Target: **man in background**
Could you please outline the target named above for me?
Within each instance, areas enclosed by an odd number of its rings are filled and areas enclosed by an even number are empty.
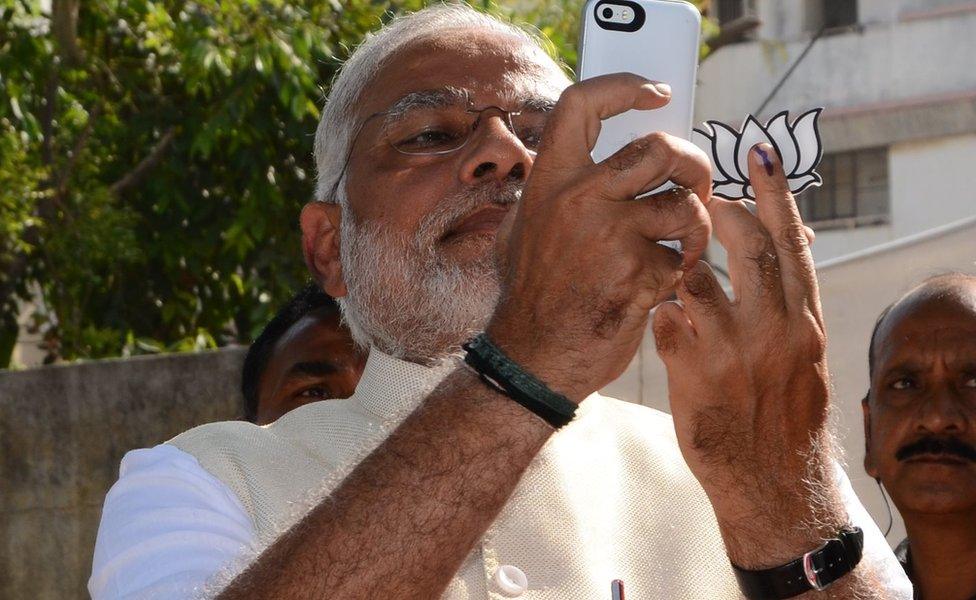
[[[309,283],[284,306],[267,325],[251,346],[244,361],[241,387],[245,402],[245,419],[260,425],[271,423],[290,410],[311,402],[349,397],[355,389],[365,363],[365,354],[356,347],[349,331],[341,321],[338,304],[313,283]]]
[[[866,443],[865,470],[885,486],[904,520],[908,535],[895,552],[915,586],[916,598],[947,600],[976,599],[976,275],[952,274],[930,278],[887,308],[880,317],[873,332],[869,353],[870,389],[863,402]]]

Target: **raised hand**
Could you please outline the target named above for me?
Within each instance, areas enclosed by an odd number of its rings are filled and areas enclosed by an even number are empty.
[[[633,109],[652,109],[665,105],[670,99],[669,89],[628,73],[597,77],[571,86],[564,91],[546,127],[544,138],[514,217],[498,235],[503,284],[503,297],[487,332],[510,356],[555,389],[578,401],[615,378],[626,368],[641,342],[651,308],[669,296],[680,276],[682,256],[657,242],[661,240],[682,240],[685,264],[692,264],[702,255],[711,231],[705,204],[710,196],[710,167],[706,155],[691,143],[662,133],[639,138],[599,164],[589,156],[600,130],[600,120]],[[685,188],[635,200],[636,196],[670,179]]]
[[[728,298],[707,264],[699,263],[686,272],[676,290],[680,302],[667,302],[657,309],[652,325],[659,353],[667,368],[670,401],[679,443],[685,459],[711,499],[733,562],[752,568],[773,566],[815,547],[821,535],[832,536],[847,518],[832,482],[827,423],[829,384],[826,356],[826,338],[814,265],[805,230],[775,151],[768,145],[757,145],[750,153],[750,178],[756,192],[758,217],[740,203],[714,198],[708,206],[717,236],[728,252],[734,299]]]

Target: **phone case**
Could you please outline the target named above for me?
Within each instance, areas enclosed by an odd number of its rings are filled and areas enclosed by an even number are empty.
[[[663,0],[588,0],[584,6],[580,40],[579,80],[583,80],[600,75],[621,72],[630,72],[652,80],[668,83],[672,89],[672,98],[667,106],[650,111],[632,110],[603,121],[600,135],[592,153],[593,161],[600,162],[631,141],[653,132],[660,131],[686,139],[691,136],[700,33],[700,13],[694,6],[686,2]],[[596,16],[607,7],[629,7],[636,12],[635,25],[640,16],[637,6],[643,9],[643,21],[635,31],[602,27]]]

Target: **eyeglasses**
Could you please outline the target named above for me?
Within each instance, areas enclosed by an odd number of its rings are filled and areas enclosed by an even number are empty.
[[[338,177],[328,197],[334,198],[350,161],[355,144],[367,123],[378,117],[387,117],[380,134],[391,147],[401,154],[418,157],[446,155],[458,151],[466,145],[480,125],[482,118],[487,111],[496,111],[502,118],[506,126],[530,153],[535,154],[541,141],[542,134],[553,105],[546,102],[528,101],[516,110],[508,110],[492,105],[481,108],[471,108],[470,102],[444,106],[423,106],[405,109],[394,108],[375,113],[365,118],[356,130]]]

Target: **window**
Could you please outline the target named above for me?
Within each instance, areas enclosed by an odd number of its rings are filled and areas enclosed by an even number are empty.
[[[743,0],[719,0],[718,5],[718,18],[720,24],[724,24],[741,17],[744,13]]]
[[[857,0],[821,0],[807,3],[808,30],[815,32],[823,28],[827,30],[849,27],[858,24]]]
[[[848,228],[888,223],[889,213],[888,159],[886,147],[825,155],[817,170],[824,180],[822,187],[810,187],[796,198],[804,221],[817,229]]]
[[[857,24],[858,20],[856,0],[824,0],[823,13],[823,23],[826,29],[850,26]]]
[[[717,17],[720,25],[725,25],[746,17],[755,15],[755,0],[718,0],[715,4],[717,7]]]

